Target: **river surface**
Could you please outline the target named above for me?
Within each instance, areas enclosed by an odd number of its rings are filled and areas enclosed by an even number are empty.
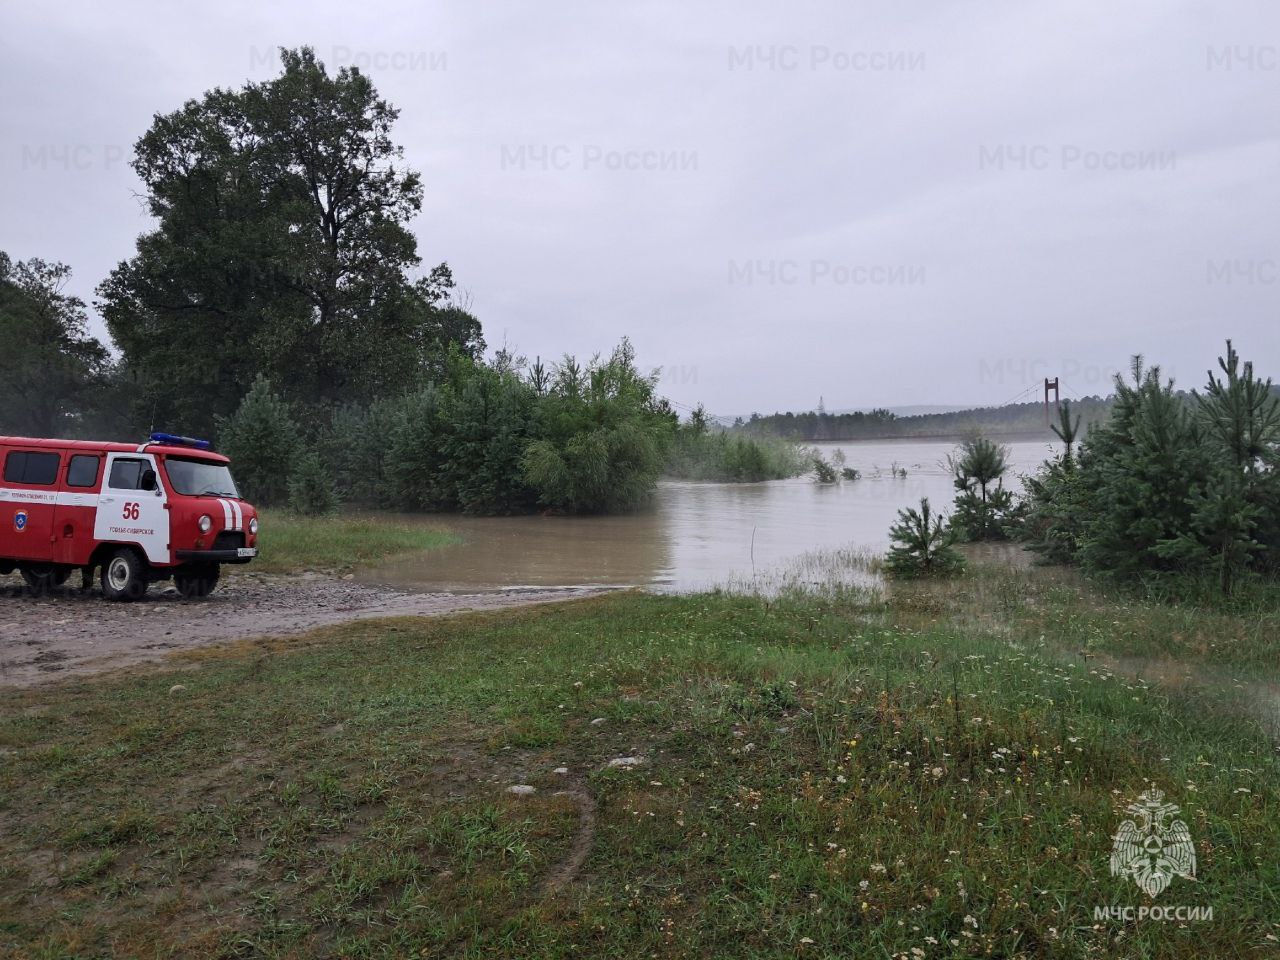
[[[692,591],[746,581],[765,571],[782,569],[816,551],[854,548],[880,554],[888,545],[887,533],[899,509],[929,497],[933,506],[948,509],[956,493],[944,460],[956,448],[952,442],[903,440],[815,444],[829,460],[838,449],[862,476],[860,480],[820,486],[810,477],[746,484],[662,481],[652,507],[633,515],[600,517],[516,517],[506,518],[422,517],[420,522],[457,531],[464,541],[450,548],[403,557],[369,570],[362,579],[418,590],[466,592],[528,588],[595,586],[641,587],[666,591]],[[1030,472],[1054,451],[1047,441],[1008,442],[1011,469],[1005,485],[1020,488],[1017,476]],[[891,474],[895,465],[907,469],[906,478]]]

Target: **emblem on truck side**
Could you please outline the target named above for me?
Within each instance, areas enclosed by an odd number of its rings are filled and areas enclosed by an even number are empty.
[[[14,515],[14,527],[17,532],[23,532],[27,526],[28,518],[28,513],[24,510],[19,510]]]

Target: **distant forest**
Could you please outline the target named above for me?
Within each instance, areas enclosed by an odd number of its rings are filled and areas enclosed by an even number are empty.
[[[735,423],[732,429],[754,436],[775,436],[800,442],[925,437],[952,438],[977,430],[989,436],[1052,436],[1045,414],[1044,403],[1039,401],[942,413],[900,416],[883,409],[851,413],[829,413],[821,411],[776,413],[768,415],[753,414],[748,420]],[[1104,419],[1110,414],[1111,398],[1088,397],[1070,401],[1073,411],[1080,414],[1085,426]]]

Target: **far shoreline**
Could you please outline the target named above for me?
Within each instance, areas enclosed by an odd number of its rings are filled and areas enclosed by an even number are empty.
[[[952,442],[959,443],[969,435],[969,431],[952,432],[924,435],[902,435],[882,437],[868,437],[844,439],[797,439],[793,442],[800,444],[839,444],[881,442]],[[1040,432],[1019,432],[1001,433],[986,431],[979,431],[987,438],[998,441],[1030,442],[1041,441],[1052,443],[1058,438],[1050,431]]]

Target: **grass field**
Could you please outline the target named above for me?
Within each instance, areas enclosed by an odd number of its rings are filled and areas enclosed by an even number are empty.
[[[437,620],[368,622],[286,640],[185,655],[179,671],[71,684],[0,695],[0,950],[10,956],[527,957],[1272,957],[1280,944],[1280,779],[1274,711],[1276,608],[1230,614],[1129,604],[1050,570],[975,569],[955,584],[821,597],[611,596],[562,606]],[[1212,921],[1095,921],[1094,907],[1152,904],[1131,881],[1108,874],[1112,836],[1138,794],[1152,785],[1181,807],[1198,856],[1197,881],[1178,879],[1154,903],[1213,909]],[[515,783],[537,788],[527,797],[506,792]]]
[[[347,517],[308,518],[268,510],[262,515],[259,542],[260,555],[245,570],[256,573],[343,572],[354,567],[379,561],[396,555],[438,548],[459,542],[455,535],[442,529],[434,529],[421,522],[411,522],[376,514]],[[227,571],[238,572],[238,568],[228,566]]]

